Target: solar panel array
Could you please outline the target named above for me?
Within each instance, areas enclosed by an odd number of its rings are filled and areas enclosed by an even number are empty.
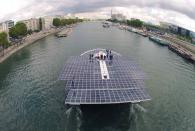
[[[98,80],[101,79],[99,62],[96,60],[89,60],[89,58],[88,57],[80,56],[75,56],[77,57],[73,57],[69,58],[64,67],[61,74],[60,75],[60,80],[84,79],[90,80],[88,79],[94,79]],[[117,76],[123,77],[120,79],[126,79],[124,78],[130,79],[128,78],[135,79],[139,79],[143,80],[144,78],[144,74],[134,62],[135,61],[129,61],[122,59],[122,57],[120,56],[115,56],[113,60],[106,60],[106,64],[110,75],[111,75],[112,79],[115,79],[119,77]]]
[[[67,61],[60,75],[60,80],[67,80],[66,87],[67,91],[68,89],[68,94],[65,101],[65,104],[70,104],[74,105],[83,104],[102,104],[123,103],[132,102],[132,103],[150,100],[150,96],[147,93],[144,88],[144,80],[145,76],[136,63],[132,60],[127,59],[115,53],[113,60],[106,59],[105,61],[108,69],[110,79],[102,79],[101,74],[99,61],[96,59],[89,59],[89,53],[95,53],[100,50],[94,50],[81,56],[70,57]]]
[[[123,103],[131,102],[134,103],[139,102],[145,100],[149,100],[150,98],[147,94],[144,89],[133,89],[115,90],[86,90],[72,89],[74,90],[70,90],[67,97],[65,101],[66,104],[72,104],[76,105],[83,104],[106,104]]]

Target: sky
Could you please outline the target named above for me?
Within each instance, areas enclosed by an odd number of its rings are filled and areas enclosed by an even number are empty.
[[[50,15],[62,15],[72,13],[79,17],[96,18],[109,18],[112,10],[113,13],[122,13],[128,18],[138,18],[151,23],[157,24],[161,21],[172,23],[194,31],[195,31],[195,0],[0,0],[0,21],[3,21],[11,19],[16,21],[19,20]]]

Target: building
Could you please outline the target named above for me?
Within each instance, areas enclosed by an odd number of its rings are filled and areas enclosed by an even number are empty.
[[[117,13],[119,14],[111,14],[111,19],[114,20],[122,21],[126,20],[126,18],[123,14]]]
[[[195,44],[195,38],[192,38],[192,43]]]
[[[53,21],[54,17],[52,16],[46,16],[42,18],[41,17],[42,23],[42,29],[45,30],[52,29],[50,28],[55,27],[53,25]]]
[[[0,32],[6,32],[7,33],[7,37],[8,41],[10,41],[9,36],[9,32],[8,34],[10,27],[11,29],[14,25],[14,21],[10,20],[0,23]]]
[[[191,37],[194,38],[195,38],[195,32],[191,31],[190,34]]]
[[[195,44],[195,32],[190,32],[190,36],[192,37],[192,43]]]
[[[169,29],[169,28],[172,24],[165,22],[160,22],[160,27],[162,27],[164,29]]]
[[[169,31],[172,33],[180,35],[187,37],[191,37],[191,35],[189,35],[193,32],[187,29],[176,25],[172,25],[169,27]]]
[[[32,30],[33,31],[40,30],[40,28],[39,19],[33,18],[30,19],[21,21],[19,22],[21,22],[25,24],[26,24],[27,28],[27,30]]]
[[[190,37],[190,30],[186,29],[182,27],[178,27],[178,34],[181,34],[179,35]]]
[[[177,34],[178,32],[178,26],[174,25],[170,25],[169,27],[169,31],[172,33]]]
[[[0,23],[0,32],[3,32],[3,25],[4,24]]]
[[[165,29],[166,29],[172,33],[179,35],[185,36],[188,37],[192,37],[191,33],[192,35],[192,31],[189,30],[180,26],[165,22],[160,22],[160,26]]]
[[[14,22],[15,21],[10,20],[0,23],[0,32],[8,32],[10,31],[8,30],[14,26]]]

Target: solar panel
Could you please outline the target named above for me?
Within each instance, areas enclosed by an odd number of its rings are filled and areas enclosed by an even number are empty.
[[[81,104],[106,104],[123,103],[132,102],[132,103],[136,102],[145,101],[150,99],[150,97],[147,93],[144,88],[144,81],[145,75],[143,71],[139,67],[134,60],[123,57],[119,54],[115,52],[113,54],[113,59],[109,59],[108,54],[105,49],[93,49],[95,50],[88,51],[84,53],[80,56],[70,57],[67,61],[60,75],[59,80],[67,80],[66,87],[67,91],[68,89],[68,94],[65,100],[65,104],[70,104],[74,105]],[[100,55],[102,58],[100,59],[98,55]],[[91,59],[91,54],[93,54],[93,56]],[[98,58],[94,57],[94,56],[98,56]],[[102,55],[107,54],[103,57]]]
[[[75,79],[80,79],[81,76],[84,79],[86,75],[90,77],[92,78],[90,79],[96,79],[98,78],[93,78],[97,75],[100,74],[100,69],[98,61],[95,61],[95,60],[92,62],[88,59],[85,57],[84,58],[80,56],[81,57],[73,57],[70,59],[68,61],[65,65],[60,76],[60,80],[69,80],[74,78]],[[133,79],[144,79],[144,73],[135,65],[133,61],[127,62],[122,61],[124,60],[116,59],[115,61],[115,58],[109,66],[109,62],[111,61],[106,61],[107,66],[109,73],[114,78],[118,77],[119,75],[125,77],[127,77]],[[93,75],[94,77],[92,77]]]
[[[144,82],[140,80],[139,81],[137,80],[130,80],[122,81],[122,79],[117,81],[115,81],[111,79],[107,80],[76,80],[68,81],[66,85],[67,89],[71,89],[69,88],[76,89],[131,89],[144,88]]]
[[[68,104],[73,104],[77,105],[82,103],[83,104],[104,104],[121,103],[126,103],[130,102],[132,103],[139,102],[143,101],[150,100],[150,96],[146,93],[145,89],[141,88],[139,89],[133,89],[115,90],[96,90],[92,90],[94,89],[86,90],[81,89],[83,90],[76,89],[70,90],[67,97],[66,98],[65,103]]]

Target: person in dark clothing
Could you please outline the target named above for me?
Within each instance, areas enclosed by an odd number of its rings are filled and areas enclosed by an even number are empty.
[[[109,50],[107,48],[106,50],[106,55],[107,59],[109,55]]]

